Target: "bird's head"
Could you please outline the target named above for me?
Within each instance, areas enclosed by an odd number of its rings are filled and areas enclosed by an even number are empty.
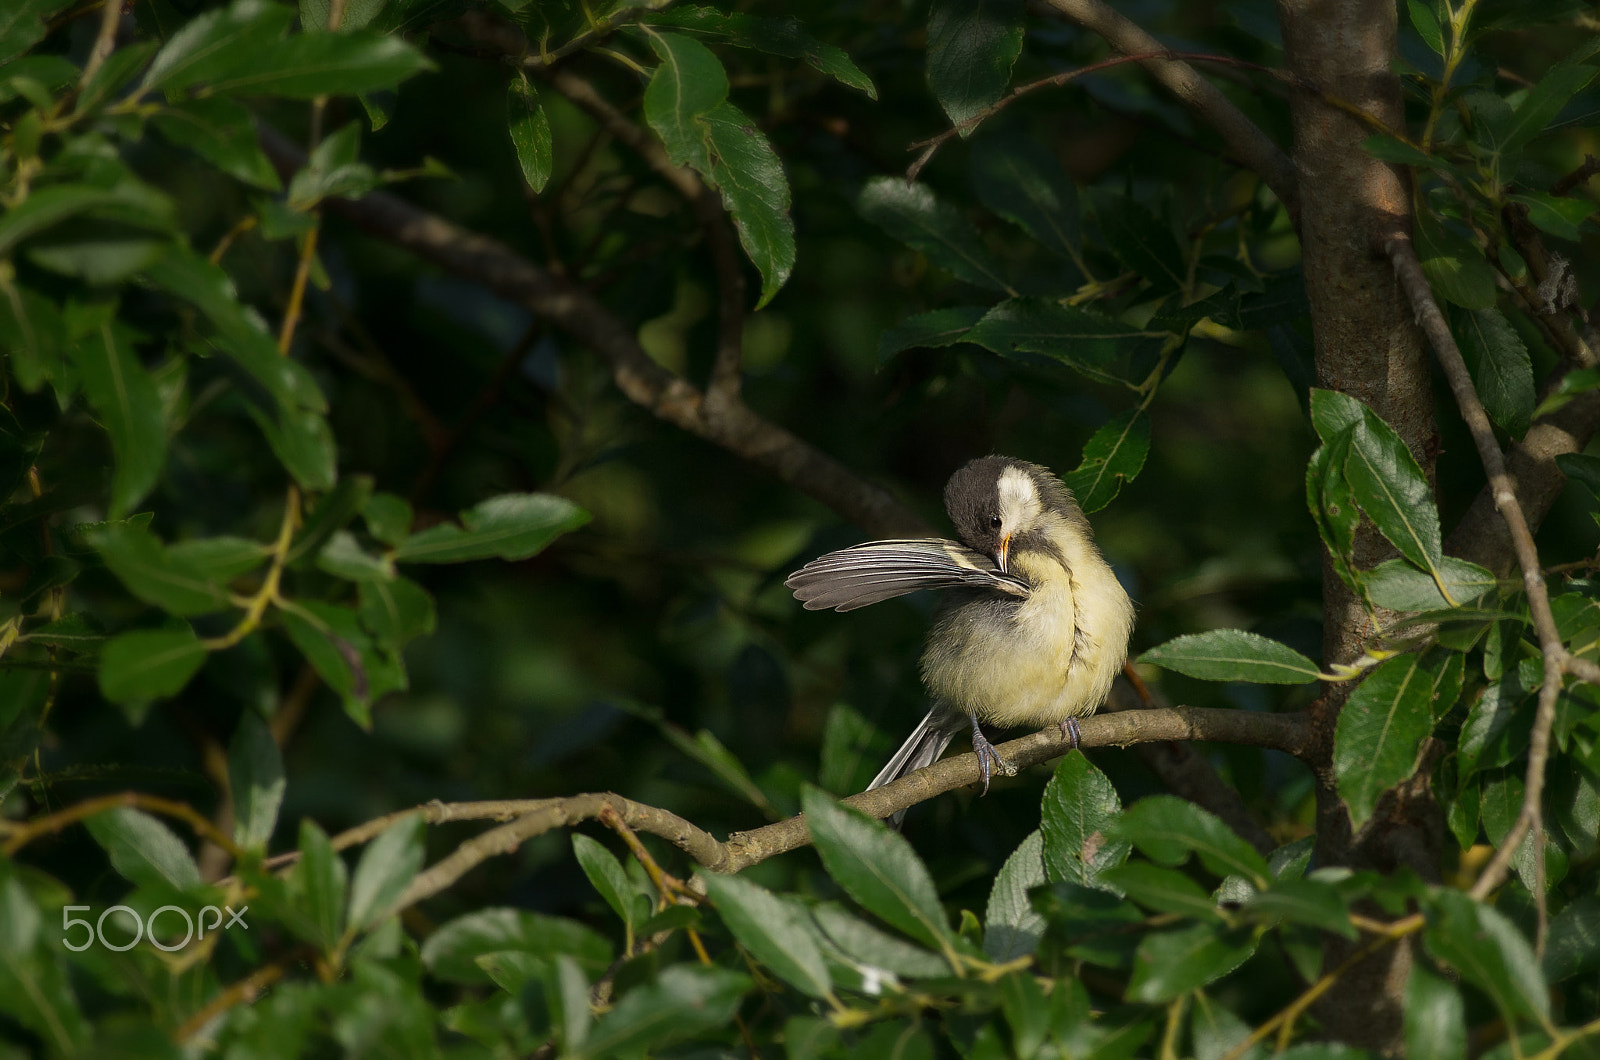
[[[952,475],[945,488],[946,511],[965,545],[992,558],[999,569],[1007,571],[1011,556],[1020,549],[1042,545],[1051,525],[1062,521],[1082,525],[1087,523],[1071,492],[1045,467],[1008,457],[989,456],[971,461]]]

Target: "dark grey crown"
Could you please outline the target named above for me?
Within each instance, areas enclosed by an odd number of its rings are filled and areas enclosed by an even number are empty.
[[[1070,492],[1050,470],[1039,465],[1006,456],[990,455],[970,462],[955,472],[947,483],[944,494],[947,513],[963,543],[986,555],[994,555],[1000,544],[999,481],[1005,469],[1014,467],[1027,474],[1034,484],[1044,508],[1076,522],[1083,520],[1082,512]]]

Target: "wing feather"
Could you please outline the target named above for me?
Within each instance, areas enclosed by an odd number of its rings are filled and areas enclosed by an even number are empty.
[[[974,588],[1025,598],[1031,589],[1026,581],[998,570],[989,558],[953,541],[941,539],[908,539],[871,542],[815,558],[785,581],[806,609],[845,611],[924,589]]]

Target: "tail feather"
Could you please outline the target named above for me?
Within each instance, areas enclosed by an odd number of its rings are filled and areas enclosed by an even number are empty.
[[[884,786],[918,769],[930,765],[941,757],[956,733],[964,726],[960,716],[941,705],[935,705],[867,787],[871,790]],[[886,819],[891,827],[899,829],[906,812],[901,809]]]

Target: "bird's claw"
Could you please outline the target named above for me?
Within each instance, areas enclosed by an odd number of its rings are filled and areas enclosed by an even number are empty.
[[[972,721],[972,743],[974,752],[978,758],[983,789],[982,794],[987,795],[993,769],[997,767],[1002,774],[1008,777],[1016,776],[1017,769],[1014,765],[1003,758],[982,732],[975,716]]]
[[[1059,723],[1059,728],[1063,735],[1069,739],[1072,749],[1081,751],[1081,733],[1076,718],[1070,716]]]

